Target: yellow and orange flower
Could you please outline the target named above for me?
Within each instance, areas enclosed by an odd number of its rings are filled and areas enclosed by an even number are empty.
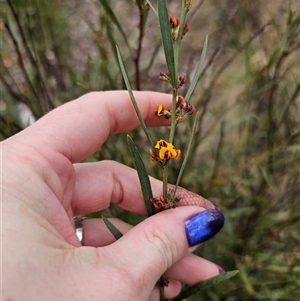
[[[165,116],[166,120],[167,119],[171,117],[171,112],[165,108],[166,107],[162,104],[161,103],[155,111],[155,113],[158,117],[163,116]]]
[[[157,116],[163,116],[164,114],[163,113],[166,109],[163,104],[160,104],[156,110],[155,112]]]
[[[181,155],[181,151],[180,150],[175,148],[172,143],[170,143],[162,139],[161,139],[156,143],[155,148],[159,150],[158,155],[161,160],[169,160],[169,159],[177,157]]]

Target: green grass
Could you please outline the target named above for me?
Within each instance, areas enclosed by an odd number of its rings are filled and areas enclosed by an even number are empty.
[[[190,102],[200,111],[199,123],[192,152],[192,158],[187,164],[181,185],[214,201],[226,215],[226,223],[221,233],[201,247],[198,254],[218,263],[227,270],[240,269],[238,275],[190,300],[295,300],[300,293],[299,278],[300,274],[299,257],[299,173],[300,153],[299,110],[299,45],[300,17],[298,1],[232,1],[228,2],[212,1],[194,2],[187,17],[191,30],[183,39],[179,67],[179,75],[186,74],[189,83],[182,89],[186,91],[193,77],[206,35],[209,35],[209,43],[203,71]],[[2,140],[22,130],[29,123],[21,119],[19,106],[26,105],[37,119],[50,110],[91,90],[106,90],[125,89],[116,56],[115,45],[119,46],[133,89],[169,91],[167,85],[158,81],[159,72],[166,70],[156,16],[152,11],[143,10],[142,1],[137,5],[129,1],[74,2],[73,6],[60,1],[2,1],[1,6],[1,95],[0,104],[1,108],[0,133]],[[103,147],[90,160],[113,159],[133,167],[133,162],[124,135],[112,135]],[[137,130],[130,134],[138,146],[150,176],[161,177],[160,171],[149,159],[147,141],[142,131]],[[184,152],[187,146],[193,120],[189,119],[178,129],[174,144]],[[140,218],[112,207],[110,212],[135,224]],[[183,158],[179,158],[169,168],[170,181],[175,182]],[[166,137],[167,129],[150,129],[154,138]],[[180,4],[169,3],[169,8],[174,16],[179,17]]]

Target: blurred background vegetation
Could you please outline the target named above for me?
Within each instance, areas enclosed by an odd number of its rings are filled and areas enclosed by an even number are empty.
[[[300,1],[201,0],[194,1],[187,18],[191,31],[183,38],[179,73],[187,76],[187,84],[181,92],[183,96],[194,73],[205,37],[209,34],[209,46],[200,81],[192,98],[192,103],[201,113],[193,151],[192,159],[186,169],[181,185],[214,201],[226,215],[226,223],[221,233],[196,251],[202,256],[220,264],[225,270],[240,269],[240,275],[188,300],[297,300],[300,295],[299,199],[300,141],[299,112],[300,68]],[[20,0],[1,0],[1,19],[0,23],[1,41],[0,67],[1,85],[0,105],[1,109],[0,136],[2,140],[18,132],[54,108],[81,95],[87,91],[125,89],[116,57],[115,45],[119,46],[134,89],[167,92],[170,87],[158,80],[159,72],[166,70],[156,17],[152,11],[147,9],[144,1],[76,0],[72,1]],[[112,159],[133,166],[124,134],[111,136],[107,142],[90,160]],[[140,149],[150,175],[160,178],[160,170],[149,160],[147,140],[139,129],[130,134]],[[179,127],[174,145],[184,151],[187,146],[193,117]],[[180,16],[181,1],[168,1],[169,13],[176,17]],[[140,219],[113,207],[111,212],[134,224]],[[170,182],[175,181],[182,158],[173,163]],[[158,139],[166,137],[167,129],[152,129],[153,136]]]

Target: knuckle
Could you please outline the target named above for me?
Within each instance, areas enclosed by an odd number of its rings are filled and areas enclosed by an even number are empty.
[[[160,255],[160,258],[165,266],[165,270],[169,268],[176,260],[175,260],[178,256],[178,248],[175,241],[173,240],[171,235],[168,235],[168,232],[165,230],[163,230],[159,227],[151,225],[150,225],[145,228],[145,236],[147,240]]]

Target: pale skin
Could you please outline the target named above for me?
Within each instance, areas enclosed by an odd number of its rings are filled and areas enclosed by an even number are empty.
[[[118,92],[95,92],[85,95],[54,110],[25,130],[1,143],[2,157],[2,300],[7,301],[30,300],[91,301],[132,300],[159,301],[159,290],[155,283],[165,271],[170,283],[165,289],[165,298],[172,298],[179,293],[182,283],[193,284],[218,274],[218,267],[213,263],[190,253],[184,229],[184,220],[203,209],[195,206],[185,206],[161,212],[134,227],[115,219],[111,220],[125,235],[116,241],[100,219],[87,220],[83,222],[84,230],[83,247],[75,234],[73,216],[81,214],[85,214],[105,209],[112,202],[125,209],[146,216],[146,212],[136,171],[122,164],[112,161],[102,161],[94,163],[78,163],[98,150],[110,134],[128,131],[138,127],[139,123],[127,92]],[[167,126],[169,121],[155,116],[154,112],[160,103],[164,103],[167,107],[171,107],[171,99],[169,95],[151,92],[136,92],[135,95],[141,112],[148,126]],[[162,190],[162,182],[152,178],[151,183],[154,196],[160,195]]]

